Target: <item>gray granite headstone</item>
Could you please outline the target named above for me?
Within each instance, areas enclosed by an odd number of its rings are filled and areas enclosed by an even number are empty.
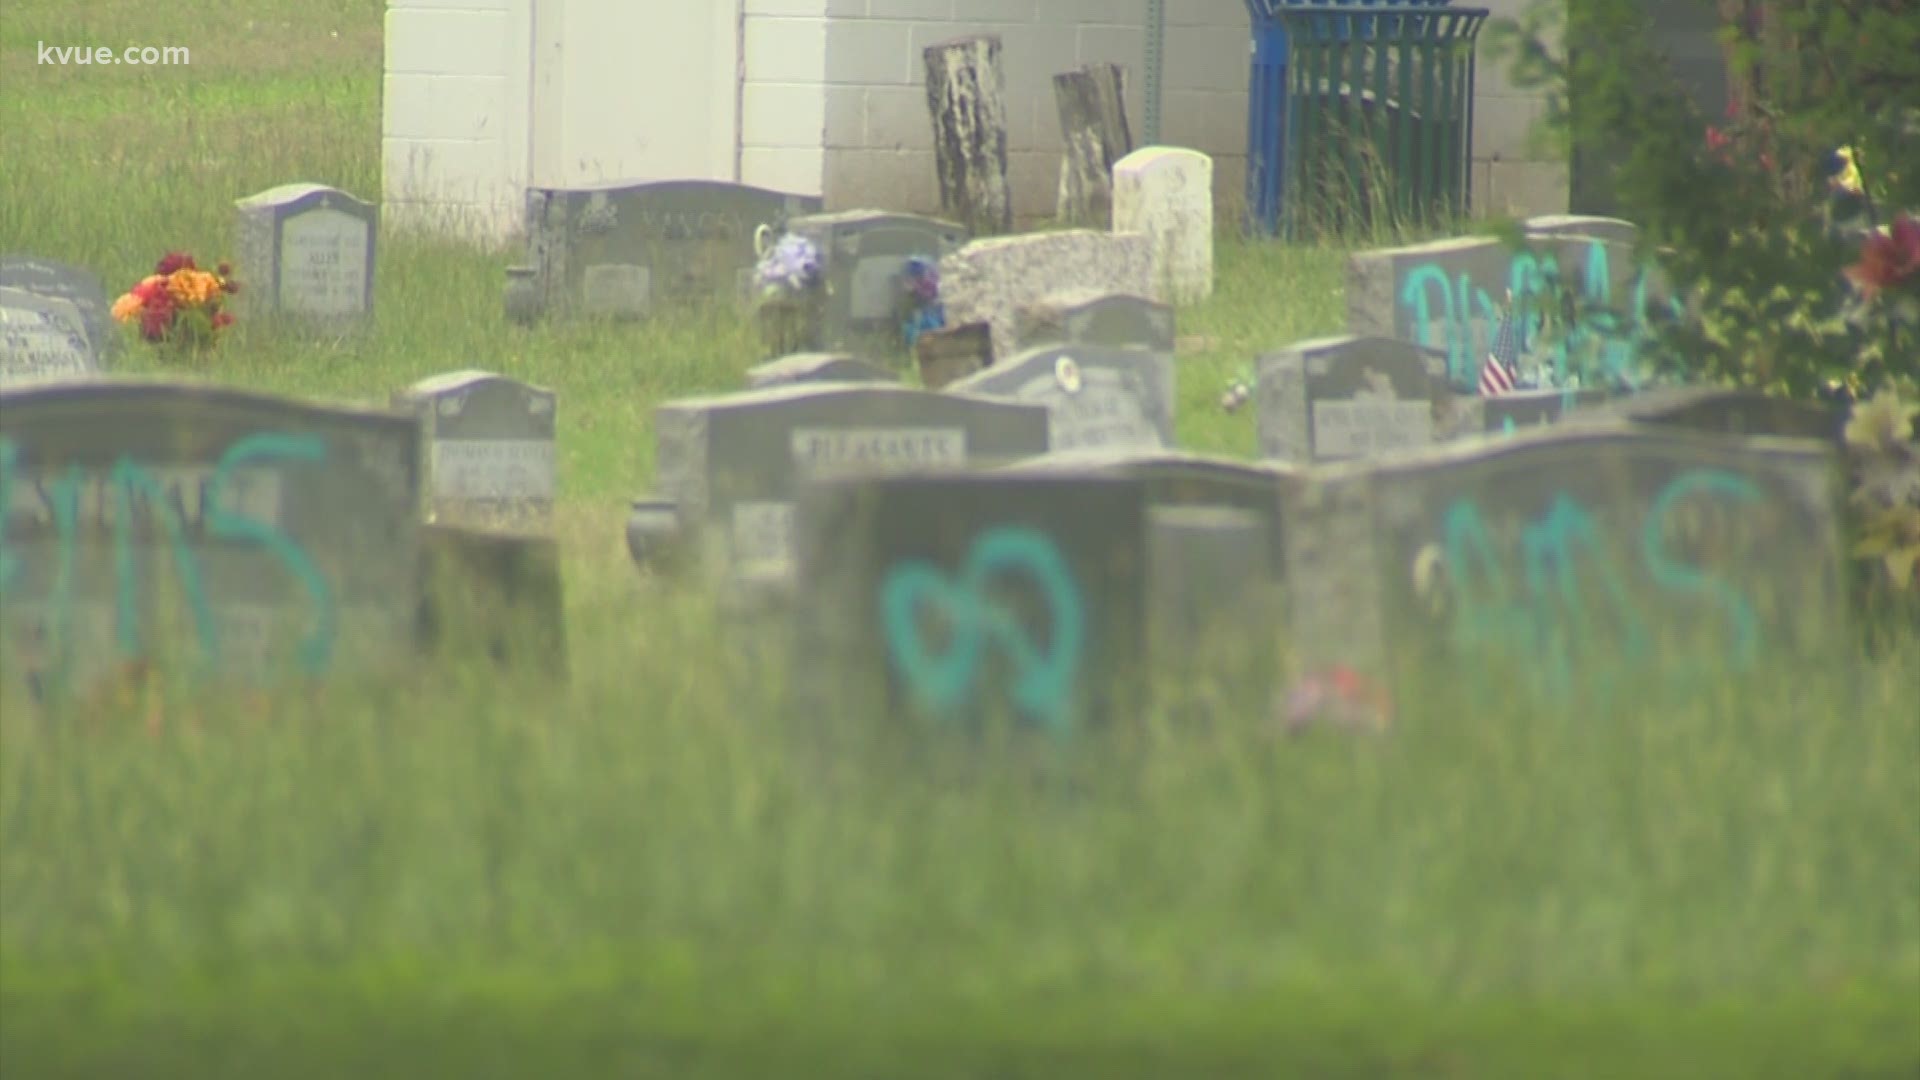
[[[968,241],[969,235],[964,226],[932,218],[871,210],[857,210],[837,213],[805,215],[786,222],[786,231],[807,238],[819,253],[828,291],[821,313],[820,340],[823,349],[851,352],[880,361],[905,356],[903,274],[908,259],[919,256],[937,265],[940,258]]]
[[[445,373],[418,382],[395,396],[395,405],[410,409],[420,418],[426,443],[426,492],[432,520],[449,524],[522,530],[550,527],[556,491],[556,394],[548,389],[485,371],[468,370]]]
[[[748,370],[746,377],[748,389],[759,389],[788,384],[827,382],[896,383],[900,381],[896,372],[850,354],[840,353],[799,353],[764,362]]]
[[[59,261],[24,255],[0,255],[0,286],[70,301],[77,308],[85,325],[89,341],[102,358],[114,356],[123,342],[111,318],[111,304],[99,278],[88,270]]]
[[[1015,311],[1014,346],[1021,350],[1064,344],[1124,348],[1144,348],[1171,354],[1176,349],[1175,312],[1171,306],[1140,296],[1082,288],[1052,293]]]
[[[1271,673],[1278,663],[1283,608],[1279,583],[1270,573],[1270,519],[1256,511],[1218,506],[1153,506],[1148,515],[1148,607],[1154,660],[1163,667],[1236,685],[1204,687],[1210,696],[1251,692],[1257,700],[1272,699]]]
[[[763,226],[775,232],[788,218],[820,211],[820,198],[719,181],[678,180],[653,182],[616,182],[572,188],[533,188],[527,194],[529,258],[536,277],[537,307],[548,312],[629,318],[644,317],[662,303],[740,303],[748,294],[756,261],[756,234]]]
[[[1535,233],[1519,249],[1496,237],[1462,237],[1407,247],[1359,252],[1349,257],[1347,273],[1347,332],[1354,335],[1387,337],[1443,350],[1450,382],[1457,390],[1471,391],[1491,350],[1511,293],[1524,366],[1558,366],[1559,356],[1535,330],[1537,308],[1545,302],[1546,282],[1557,278],[1570,297],[1583,297],[1586,308],[1613,312],[1579,322],[1565,352],[1571,369],[1591,368],[1596,375],[1620,372],[1636,377],[1640,346],[1655,319],[1670,314],[1671,294],[1664,275],[1655,267],[1639,264],[1631,246],[1605,238],[1556,233]]]
[[[696,542],[719,569],[735,576],[777,576],[791,569],[794,498],[803,483],[835,475],[986,467],[1046,452],[1048,412],[1039,406],[982,397],[876,384],[798,384],[712,397],[670,401],[655,409],[656,486],[661,496],[674,502]]]
[[[272,314],[288,315],[344,329],[366,318],[373,310],[379,208],[338,189],[318,184],[294,182],[235,201],[238,262],[234,272],[242,287],[234,304],[255,317]]]
[[[1771,396],[1755,390],[1708,387],[1671,387],[1645,391],[1582,410],[1569,420],[1602,423],[1619,419],[1640,424],[1722,434],[1817,439],[1839,442],[1847,419],[1843,411],[1832,406]]]
[[[1459,426],[1455,397],[1446,383],[1444,354],[1390,338],[1343,336],[1306,341],[1256,359],[1256,393],[1260,453],[1263,458],[1298,464],[1366,458],[1424,448]]]
[[[93,379],[35,384],[0,391],[0,552],[0,678],[28,680],[43,694],[82,686],[118,660],[134,657],[247,681],[386,672],[405,668],[414,653],[419,596],[419,425],[406,413],[331,407],[211,385],[160,381]]]
[[[1169,354],[1142,349],[1116,349],[1093,346],[1053,346],[1025,352],[949,385],[947,391],[1003,397],[1047,406],[1050,417],[1050,449],[1059,451],[1120,447],[1164,448],[1174,446],[1174,361]]]
[[[1143,483],[1126,477],[999,473],[844,478],[811,487],[803,494],[798,515],[797,631],[799,693],[809,708],[883,722],[959,730],[992,718],[1061,735],[1131,718],[1147,648],[1145,600],[1147,509]]]
[[[1442,447],[1418,457],[1318,469],[1288,501],[1287,574],[1291,636],[1303,673],[1344,666],[1387,686],[1455,674],[1500,700],[1515,692],[1542,694],[1549,703],[1596,702],[1609,693],[1673,690],[1696,695],[1774,665],[1804,666],[1842,642],[1845,618],[1836,449],[1812,440],[1747,439],[1616,423],[1563,424],[1514,436]]]
[[[1574,390],[1518,390],[1490,396],[1461,395],[1455,398],[1455,405],[1466,414],[1455,435],[1489,434],[1503,435],[1557,423],[1565,415],[1590,409],[1606,401],[1609,395],[1603,390],[1590,388]]]
[[[0,385],[50,378],[69,378],[96,375],[101,371],[99,353],[89,336],[83,313],[70,300],[0,286]]]

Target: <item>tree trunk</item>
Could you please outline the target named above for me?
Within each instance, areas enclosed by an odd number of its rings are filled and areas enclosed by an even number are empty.
[[[1054,77],[1054,89],[1066,150],[1062,164],[1057,216],[1063,223],[1105,230],[1111,228],[1112,166],[1134,149],[1125,107],[1126,68],[1118,63],[1089,64],[1076,71],[1060,73]]]
[[[941,203],[944,215],[969,227],[975,237],[1007,233],[1013,229],[1007,174],[1007,135],[1003,77],[998,63],[1002,44],[998,36],[986,35],[959,39],[930,46],[923,51],[928,105],[932,120]]]

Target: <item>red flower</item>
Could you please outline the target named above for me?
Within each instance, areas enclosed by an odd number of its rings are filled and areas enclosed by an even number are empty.
[[[173,322],[175,313],[172,304],[150,304],[142,311],[140,321],[142,335],[147,341],[161,341]]]
[[[234,323],[234,318],[230,313],[222,312],[217,312],[212,316],[211,325],[216,329],[223,328]]]
[[[1883,289],[1898,286],[1920,274],[1920,222],[1902,213],[1895,221],[1888,233],[1874,231],[1864,241],[1859,262],[1845,269],[1846,276],[1869,298]]]
[[[192,256],[178,252],[169,252],[156,265],[155,274],[165,277],[180,269],[197,269]]]

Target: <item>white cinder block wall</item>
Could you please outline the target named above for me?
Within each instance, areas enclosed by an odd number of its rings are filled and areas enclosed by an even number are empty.
[[[1131,70],[1129,113],[1138,140],[1144,135],[1144,3],[1134,0],[745,0],[742,181],[775,187],[820,192],[834,210],[870,206],[931,213],[939,206],[925,93],[923,49],[940,41],[979,32],[1000,35],[1009,119],[1009,173],[1016,216],[1026,221],[1053,213],[1061,146],[1052,75],[1086,63],[1119,62]],[[1222,193],[1240,190],[1244,153],[1247,20],[1242,0],[1172,0],[1168,18],[1161,141],[1198,148],[1216,156],[1216,174]]]
[[[1485,47],[1487,33],[1483,25],[1475,79],[1475,118],[1472,179],[1475,212],[1523,216],[1566,212],[1570,193],[1570,175],[1567,162],[1529,146],[1528,129],[1545,111],[1545,96],[1513,87],[1503,63],[1496,62]],[[1471,0],[1472,6],[1488,8],[1492,19],[1519,16],[1531,0]]]
[[[385,76],[383,84],[383,222],[401,227],[424,226],[443,232],[494,237],[518,227],[527,179],[531,20],[531,0],[389,0],[385,24]]]

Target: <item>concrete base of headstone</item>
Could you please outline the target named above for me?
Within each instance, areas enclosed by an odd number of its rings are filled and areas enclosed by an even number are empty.
[[[492,673],[521,673],[564,681],[568,673],[566,626],[558,544],[550,538],[507,535],[445,525],[428,525],[422,530],[423,580],[421,649],[433,663]]]

